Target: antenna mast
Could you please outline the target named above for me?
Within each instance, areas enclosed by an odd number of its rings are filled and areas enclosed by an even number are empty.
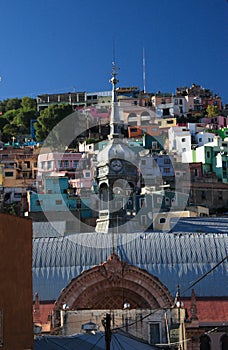
[[[145,94],[146,92],[146,73],[145,58],[145,50],[143,47],[143,83],[144,87],[143,90]]]

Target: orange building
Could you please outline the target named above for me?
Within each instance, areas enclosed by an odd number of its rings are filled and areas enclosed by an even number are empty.
[[[33,333],[32,310],[32,224],[30,220],[6,214],[0,213],[0,245],[1,249],[0,260],[0,275],[1,279],[0,288],[0,347],[4,350],[33,350]]]

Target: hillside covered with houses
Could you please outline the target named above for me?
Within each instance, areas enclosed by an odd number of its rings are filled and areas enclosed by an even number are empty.
[[[219,96],[194,83],[191,87],[178,87],[175,93],[145,93],[137,87],[117,87],[117,91],[121,130],[126,144],[139,155],[139,166],[141,174],[138,183],[140,189],[138,203],[149,193],[161,197],[158,201],[162,203],[162,210],[169,211],[175,200],[177,209],[182,206],[172,194],[178,182],[180,193],[188,196],[186,207],[191,208],[197,215],[226,214],[228,205],[227,183],[228,179],[228,109]],[[95,218],[93,194],[96,193],[96,161],[97,155],[107,143],[111,105],[111,91],[93,93],[81,92],[41,95],[34,99],[28,98],[5,100],[0,103],[1,116],[0,121],[1,142],[0,157],[0,175],[1,211],[14,213],[23,216],[28,213],[42,211],[36,198],[36,192],[46,194],[45,203],[50,196],[52,189],[47,187],[49,177],[62,178],[66,199],[75,209],[85,207],[82,213],[82,220]],[[63,149],[57,146],[47,147],[45,141],[53,128],[70,114],[74,115],[76,136]],[[54,203],[51,199],[52,206],[46,210],[58,210],[60,204],[53,208]],[[186,188],[188,180],[190,178],[190,188]]]

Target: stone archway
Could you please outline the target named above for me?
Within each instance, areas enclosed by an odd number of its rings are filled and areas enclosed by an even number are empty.
[[[173,303],[173,299],[168,290],[157,278],[146,271],[124,262],[120,261],[118,255],[112,254],[108,259],[108,261],[94,267],[84,272],[70,282],[68,286],[64,289],[55,304],[54,310],[58,312],[66,305],[70,310],[85,309],[122,309],[125,302],[129,302],[132,308],[137,308],[141,309],[166,308],[170,307]]]

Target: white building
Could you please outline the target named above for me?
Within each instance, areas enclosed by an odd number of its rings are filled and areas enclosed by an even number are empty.
[[[191,151],[191,135],[189,130],[184,127],[173,126],[175,127],[171,127],[168,131],[169,143],[169,151],[175,153],[180,156],[184,155],[183,154],[183,153]]]
[[[200,132],[195,134],[195,139],[196,143],[198,146],[202,146],[208,143],[213,143],[214,141],[215,135],[212,133],[204,132]]]

